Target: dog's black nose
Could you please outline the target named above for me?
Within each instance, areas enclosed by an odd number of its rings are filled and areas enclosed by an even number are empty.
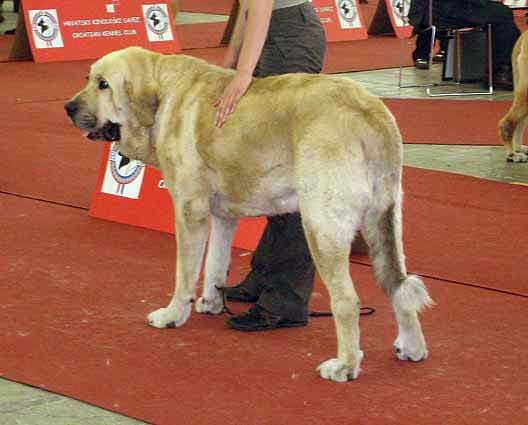
[[[69,117],[72,118],[78,110],[78,106],[76,102],[71,101],[65,104],[65,109]]]

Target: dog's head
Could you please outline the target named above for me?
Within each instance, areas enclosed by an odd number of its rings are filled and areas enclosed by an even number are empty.
[[[90,140],[116,141],[121,152],[132,158],[147,161],[152,152],[150,137],[150,129],[154,125],[159,96],[157,77],[157,61],[160,55],[137,47],[133,47],[108,54],[93,64],[88,77],[86,87],[74,96],[65,106],[66,112],[76,127],[81,129]]]

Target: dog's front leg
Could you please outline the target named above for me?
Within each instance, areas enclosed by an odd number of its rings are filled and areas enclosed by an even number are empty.
[[[237,220],[233,219],[212,216],[211,223],[211,233],[208,246],[205,269],[205,281],[202,296],[197,300],[195,308],[198,313],[217,314],[222,313],[224,306],[224,300],[219,288],[224,288],[231,258],[231,244],[236,230]]]
[[[183,325],[189,317],[191,310],[191,304],[195,294],[197,280],[198,280],[208,234],[208,215],[201,200],[181,202],[181,205],[175,203],[177,252],[176,261],[176,286],[172,300],[166,308],[162,308],[149,314],[148,319],[150,325],[157,328],[176,327]]]

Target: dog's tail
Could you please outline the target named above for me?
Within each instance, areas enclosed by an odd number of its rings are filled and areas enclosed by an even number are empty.
[[[433,304],[421,279],[416,276],[407,275],[402,237],[402,195],[401,188],[399,188],[396,199],[385,208],[367,212],[362,229],[362,233],[366,240],[369,247],[369,253],[373,264],[373,268],[376,281],[388,297],[395,299],[401,294],[406,294],[407,301],[418,311]]]

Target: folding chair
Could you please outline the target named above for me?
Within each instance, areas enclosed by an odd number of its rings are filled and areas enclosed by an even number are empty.
[[[461,66],[463,62],[462,53],[462,45],[461,40],[463,33],[469,29],[478,29],[482,27],[449,28],[449,27],[441,28],[448,32],[454,42],[449,43],[448,49],[455,49],[447,52],[447,56],[457,55],[454,59],[455,65],[453,71],[453,79],[454,83],[431,84],[426,90],[428,96],[433,97],[459,96],[478,95],[492,95],[494,91],[493,84],[493,70],[492,47],[492,29],[490,23],[487,26],[487,81],[487,90],[464,90],[462,82],[463,78]],[[435,89],[435,87],[455,87],[459,90],[455,92]],[[429,73],[429,82],[433,82],[432,70],[430,66]],[[436,26],[434,32],[436,32]]]
[[[488,25],[487,31],[488,81],[488,87],[486,91],[463,90],[462,84],[461,62],[461,33],[469,28],[467,27],[462,28],[458,27],[441,26],[436,25],[433,15],[433,0],[429,1],[428,22],[428,26],[424,29],[420,31],[421,34],[431,30],[431,40],[428,59],[428,76],[427,83],[421,84],[412,84],[406,85],[402,84],[403,76],[403,61],[405,42],[404,38],[401,39],[400,46],[400,64],[398,84],[399,88],[404,88],[425,87],[427,95],[431,97],[454,96],[481,95],[489,95],[493,94],[493,77],[492,70],[493,66],[492,59],[492,36],[491,25]],[[441,31],[448,32],[454,39],[456,46],[455,51],[458,56],[456,61],[457,65],[454,74],[454,83],[440,83],[434,82],[433,58],[437,33]],[[460,90],[456,92],[438,90],[437,87],[456,87]],[[451,42],[451,49],[455,45]],[[409,2],[409,6],[411,0],[403,0]],[[481,28],[479,27],[468,27],[471,28]],[[404,9],[409,11],[410,8]]]

